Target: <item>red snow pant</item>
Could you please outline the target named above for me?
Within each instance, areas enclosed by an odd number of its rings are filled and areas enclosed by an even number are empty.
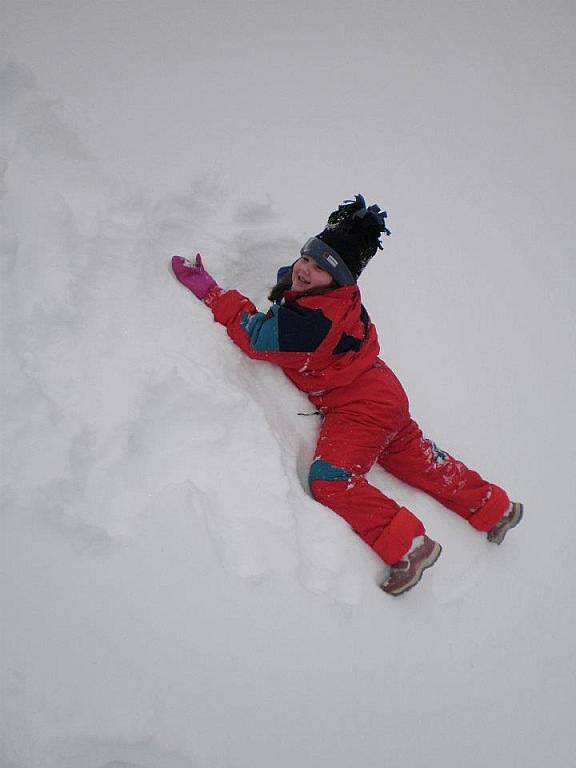
[[[311,492],[314,498],[344,518],[361,538],[374,549],[387,564],[397,563],[410,548],[413,539],[426,531],[422,522],[412,513],[368,483],[364,476],[376,462],[393,475],[407,483],[426,492],[449,509],[460,515],[479,531],[487,531],[501,518],[510,503],[506,492],[487,481],[424,437],[416,422],[410,417],[406,395],[392,371],[383,365],[369,377],[371,388],[379,377],[378,401],[357,400],[326,410],[309,478]]]

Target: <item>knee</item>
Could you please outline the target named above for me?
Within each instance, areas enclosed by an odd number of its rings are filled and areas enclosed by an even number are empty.
[[[327,494],[330,495],[330,491],[335,491],[337,487],[331,484],[340,481],[348,481],[351,477],[351,473],[343,468],[338,467],[323,459],[317,457],[311,465],[308,478],[309,485],[312,496],[319,501],[325,498]]]

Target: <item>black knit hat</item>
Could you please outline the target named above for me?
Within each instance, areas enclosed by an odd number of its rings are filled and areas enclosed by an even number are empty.
[[[357,194],[354,200],[346,200],[334,211],[330,215],[325,229],[315,237],[337,252],[345,264],[355,281],[356,281],[368,262],[382,246],[379,238],[382,233],[391,235],[384,222],[388,214],[377,205],[367,207],[363,195]]]

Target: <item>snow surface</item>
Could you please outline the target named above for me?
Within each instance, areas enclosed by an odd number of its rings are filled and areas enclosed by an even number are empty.
[[[573,714],[576,703],[575,484],[576,269],[574,256],[576,15],[574,3],[328,2],[102,2],[3,0],[0,163],[2,286],[2,768],[276,768],[566,766],[576,765]],[[526,503],[526,519],[499,549],[423,494],[374,469],[370,480],[420,515],[445,553],[411,594],[392,600],[377,588],[386,568],[337,516],[310,499],[305,482],[318,426],[309,403],[276,369],[244,359],[204,308],[172,278],[168,264],[173,252],[192,257],[198,249],[221,285],[238,287],[263,306],[277,266],[291,261],[304,238],[320,230],[332,206],[358,192],[388,209],[392,236],[362,277],[363,298],[380,331],[383,354],[409,391],[414,415],[434,440]]]

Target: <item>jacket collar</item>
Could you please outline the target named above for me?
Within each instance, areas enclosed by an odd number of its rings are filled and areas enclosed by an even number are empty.
[[[319,299],[324,298],[332,300],[345,301],[350,301],[360,296],[359,288],[356,284],[339,287],[321,294],[302,294],[301,292],[289,290],[284,295],[283,300],[293,302],[302,299]]]

